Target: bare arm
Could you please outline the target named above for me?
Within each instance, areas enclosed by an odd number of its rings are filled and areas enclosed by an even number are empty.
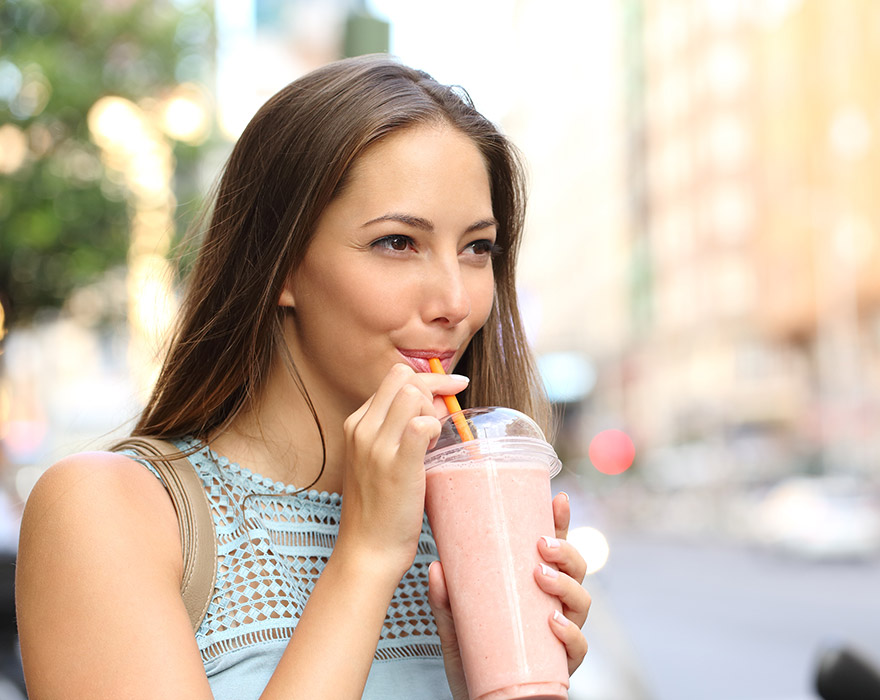
[[[39,481],[29,499],[22,522],[16,580],[17,613],[25,675],[31,700],[62,698],[211,698],[211,693],[180,592],[182,558],[176,516],[168,496],[160,482],[144,468],[123,456],[106,453],[88,453],[69,457],[50,469]]]

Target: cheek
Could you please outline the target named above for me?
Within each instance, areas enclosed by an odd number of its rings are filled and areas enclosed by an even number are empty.
[[[495,294],[494,277],[488,274],[487,278],[480,279],[471,292],[471,315],[477,330],[485,324],[493,307]]]
[[[346,294],[340,296],[337,305],[353,327],[359,327],[371,330],[388,330],[398,327],[407,315],[405,302],[410,296],[393,283],[383,284],[373,277],[360,280],[349,279]]]
[[[393,285],[380,285],[375,277],[363,273],[359,266],[339,265],[331,268],[325,267],[309,268],[306,275],[301,275],[297,298],[300,303],[296,305],[301,325],[301,331],[306,339],[326,345],[331,353],[338,351],[348,345],[349,341],[364,342],[363,333],[384,330],[394,322],[395,314],[399,313],[399,295]]]

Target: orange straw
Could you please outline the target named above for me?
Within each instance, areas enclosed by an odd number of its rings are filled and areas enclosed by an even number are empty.
[[[457,398],[453,395],[444,395],[442,397],[448,410],[452,416],[452,420],[463,442],[474,440],[474,437],[466,420],[461,413],[461,408]],[[439,374],[446,374],[439,358],[431,358],[428,363],[432,373]]]

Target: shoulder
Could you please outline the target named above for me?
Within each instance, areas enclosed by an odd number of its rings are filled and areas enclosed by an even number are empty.
[[[61,487],[68,489],[91,484],[101,487],[114,485],[119,488],[137,481],[142,485],[150,481],[157,481],[156,477],[138,461],[121,453],[104,451],[93,451],[73,454],[65,457],[48,468],[38,481],[31,495],[38,498],[45,492]]]
[[[161,481],[143,465],[124,455],[108,452],[85,452],[66,457],[49,468],[39,479],[27,500],[22,527],[22,540],[33,527],[43,529],[56,522],[96,529],[111,524],[104,519],[113,519],[116,527],[128,525],[148,524],[158,534],[164,531],[176,532],[176,516],[170,499]]]
[[[82,568],[83,579],[94,578],[97,572],[127,567],[136,570],[146,565],[179,581],[182,574],[182,556],[177,518],[169,496],[159,479],[142,465],[123,455],[106,452],[89,452],[68,456],[49,468],[39,479],[27,500],[22,520],[19,545],[19,573],[23,575],[33,572],[39,575],[59,569],[74,571]],[[37,588],[53,583],[48,583],[35,580],[31,582]]]

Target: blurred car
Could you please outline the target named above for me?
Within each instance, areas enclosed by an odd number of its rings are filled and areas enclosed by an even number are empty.
[[[800,476],[786,479],[774,486],[755,504],[750,520],[752,534],[758,544],[769,549],[808,559],[868,559],[880,554],[880,499],[876,490],[863,479],[847,476]]]

